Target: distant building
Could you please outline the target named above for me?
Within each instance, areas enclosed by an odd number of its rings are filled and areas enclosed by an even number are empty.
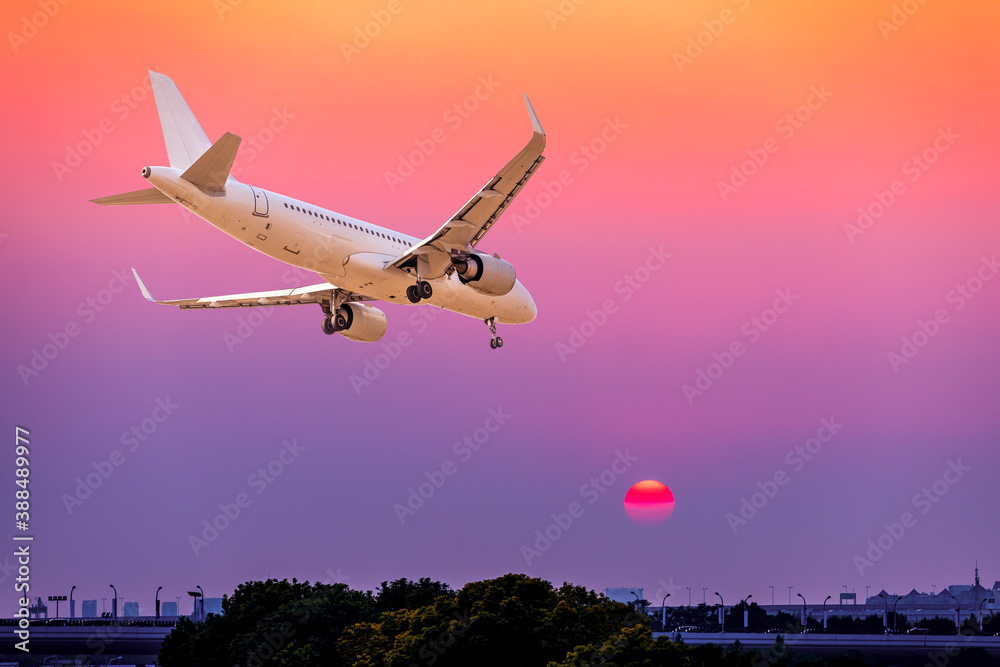
[[[33,618],[48,618],[48,607],[43,603],[42,599],[39,595],[36,599],[36,604],[29,606],[29,615]]]
[[[206,615],[212,613],[222,615],[222,598],[205,598],[204,601],[203,613]]]
[[[908,593],[899,597],[899,608],[918,606],[939,606],[953,609],[959,604],[963,611],[968,610],[978,613],[980,605],[986,610],[994,610],[998,608],[997,600],[1000,596],[1000,582],[995,583],[993,590],[981,586],[977,567],[975,571],[974,583],[970,585],[964,584],[953,584],[934,594],[912,590]],[[868,598],[867,603],[871,605],[885,604],[879,595],[888,596],[890,604],[894,603],[897,595],[888,593],[884,590],[878,594]]]
[[[914,589],[904,595],[891,594],[883,590],[867,599],[866,606],[882,613],[887,609],[894,609],[912,619],[930,618],[936,616],[954,619],[957,613],[963,619],[973,616],[979,617],[980,610],[984,613],[996,613],[1000,608],[1000,581],[991,589],[981,586],[978,570],[976,566],[973,584],[953,584],[936,593],[919,592]]]
[[[97,609],[96,599],[91,600],[82,600],[82,617],[87,618],[95,618],[98,616]]]
[[[637,595],[640,600],[644,599],[643,592],[644,589],[640,587],[633,588],[625,587],[617,588],[606,588],[605,593],[606,597],[611,600],[624,603],[634,603]]]
[[[161,616],[177,616],[177,603],[175,602],[164,601],[161,605]]]
[[[138,602],[124,602],[124,617],[139,617],[139,607]]]

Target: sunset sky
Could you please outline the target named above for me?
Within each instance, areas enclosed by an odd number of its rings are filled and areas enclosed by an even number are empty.
[[[898,592],[970,582],[976,557],[986,585],[998,579],[1000,305],[997,50],[995,2],[729,0],[649,2],[264,2],[240,0],[157,3],[14,0],[1,5],[5,210],[0,220],[0,267],[7,289],[0,366],[12,536],[15,425],[31,429],[32,595],[108,596],[108,584],[152,614],[155,588],[169,601],[200,584],[214,598],[253,578],[337,579],[366,590],[386,579],[432,577],[454,585],[515,572],[594,587],[641,586],[652,602],[701,601],[701,589],[770,603],[770,584],[816,601],[849,589]],[[148,187],[139,170],[168,162],[146,70],[171,76],[213,142],[227,131],[244,138],[235,170],[238,180],[422,238],[455,213],[531,136],[522,94],[528,94],[548,135],[545,163],[478,247],[512,262],[540,311],[532,324],[500,327],[504,348],[493,352],[483,322],[424,306],[385,305],[390,327],[382,343],[363,344],[321,334],[319,307],[184,312],[144,301],[129,268],[161,299],[288,288],[320,282],[248,248],[175,205],[98,208],[90,199]],[[668,485],[677,505],[664,523],[641,526],[628,518],[622,503],[629,486],[648,478]],[[16,607],[9,556],[0,572],[6,616]],[[909,511],[913,520],[900,537],[883,537]]]

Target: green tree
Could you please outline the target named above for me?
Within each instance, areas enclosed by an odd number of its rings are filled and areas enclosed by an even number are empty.
[[[336,643],[347,626],[378,619],[378,611],[372,594],[351,590],[344,584],[327,585],[304,582],[270,579],[263,582],[248,582],[240,586],[232,596],[223,599],[223,616],[210,614],[204,623],[192,623],[184,618],[164,641],[160,652],[160,663],[166,667],[196,666],[201,667],[228,667],[234,664],[254,666],[266,664],[277,665],[338,665]]]
[[[380,611],[393,611],[403,609],[416,609],[431,603],[439,596],[455,597],[455,592],[446,584],[434,581],[425,577],[416,582],[403,578],[390,582],[383,581],[376,593],[377,606]]]
[[[547,581],[511,574],[495,579],[467,584],[455,596],[443,595],[404,618],[348,629],[338,644],[342,662],[385,667],[402,667],[417,664],[447,667],[451,665],[504,666],[513,664],[542,667],[548,663],[561,660],[577,646],[599,646],[624,628],[636,626],[648,629],[648,618],[630,605],[614,602],[582,587],[565,584],[557,590]],[[391,646],[380,663],[367,657],[366,646]]]

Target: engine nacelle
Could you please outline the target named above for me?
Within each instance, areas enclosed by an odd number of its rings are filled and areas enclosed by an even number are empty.
[[[336,322],[338,326],[337,333],[344,337],[357,342],[376,342],[383,337],[387,329],[387,318],[383,311],[376,308],[355,303],[346,303],[337,311]]]
[[[459,260],[454,263],[461,283],[467,284],[478,292],[492,296],[504,296],[513,289],[516,282],[515,268],[508,262],[499,258],[479,253],[469,255],[465,260]]]

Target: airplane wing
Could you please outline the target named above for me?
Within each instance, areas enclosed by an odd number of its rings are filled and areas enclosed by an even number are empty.
[[[524,96],[533,128],[533,134],[527,145],[511,160],[446,223],[431,236],[409,249],[389,264],[400,269],[416,265],[418,257],[424,256],[430,261],[428,278],[439,277],[449,265],[452,251],[467,251],[478,243],[520,191],[544,159],[542,155],[546,141],[545,133],[526,95]]]
[[[333,292],[345,292],[328,283],[290,289],[241,294],[174,300],[158,300],[153,298],[133,267],[132,271],[143,296],[151,302],[178,307],[182,309],[247,307],[266,306],[281,306],[307,304],[322,304],[333,299]],[[351,295],[350,300],[374,300],[367,297]]]

